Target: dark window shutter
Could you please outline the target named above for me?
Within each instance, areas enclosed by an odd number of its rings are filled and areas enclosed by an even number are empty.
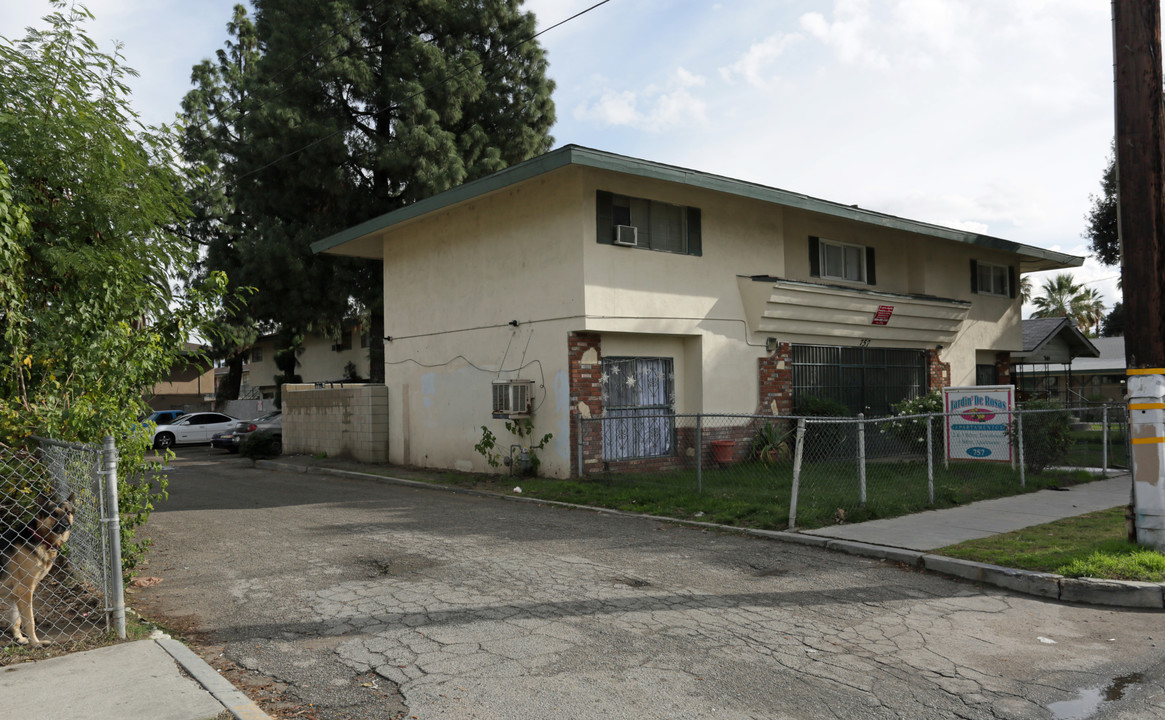
[[[973,259],[970,262],[971,281],[970,285],[971,293],[978,294],[978,274],[977,261]]]
[[[820,251],[819,238],[814,236],[809,236],[809,256],[810,276],[815,277],[820,277],[821,273],[820,264]]]
[[[687,207],[688,246],[687,253],[693,255],[702,257],[701,209],[693,207]]]
[[[1017,291],[1018,289],[1016,268],[1013,266],[1009,266],[1008,271],[1009,297],[1013,299],[1017,297]]]
[[[598,243],[607,244],[614,244],[614,235],[612,217],[613,194],[605,191],[596,191],[597,222],[596,227],[596,236]]]
[[[868,285],[876,285],[875,259],[875,252],[873,247],[866,247],[866,279]]]

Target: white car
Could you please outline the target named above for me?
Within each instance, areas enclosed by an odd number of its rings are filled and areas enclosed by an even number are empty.
[[[189,444],[210,443],[214,434],[226,431],[234,427],[238,420],[225,414],[214,412],[197,412],[184,415],[165,425],[158,425],[153,436],[153,448],[158,449],[166,449],[179,444]]]

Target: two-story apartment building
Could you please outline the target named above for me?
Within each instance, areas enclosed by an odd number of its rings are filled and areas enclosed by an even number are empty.
[[[308,333],[296,349],[297,361],[296,373],[301,377],[303,382],[332,382],[369,377],[369,335],[360,325],[354,325],[345,328],[338,338],[318,333]],[[251,349],[249,362],[245,365],[240,395],[244,397],[275,398],[277,385],[275,379],[281,372],[276,363],[279,339],[277,335],[266,335],[259,338]]]
[[[892,403],[943,385],[994,381],[1009,375],[1009,353],[1022,349],[1018,280],[1022,272],[1079,266],[1083,259],[996,238],[869,211],[751,183],[574,146],[568,146],[382,216],[313,244],[315,251],[384,259],[386,383],[389,387],[390,461],[425,466],[488,470],[474,446],[484,425],[503,435],[493,411],[530,410],[536,435],[555,435],[541,456],[543,474],[563,477],[578,471],[574,418],[625,413],[791,413],[798,400],[811,395],[834,398],[857,412],[885,413]],[[677,452],[668,442],[598,450],[602,462]]]

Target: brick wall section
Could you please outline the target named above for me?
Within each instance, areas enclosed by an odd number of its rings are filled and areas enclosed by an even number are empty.
[[[573,332],[568,334],[568,358],[570,378],[571,418],[570,438],[571,456],[571,476],[580,476],[578,442],[580,404],[584,403],[591,417],[600,417],[603,412],[601,382],[602,366],[601,341],[599,333]],[[602,466],[601,428],[600,423],[585,423],[584,431],[583,460],[587,472],[593,472]]]
[[[603,410],[601,382],[602,367],[601,340],[598,333],[575,332],[568,335],[568,354],[570,378],[571,418],[570,440],[571,454],[571,474],[576,477],[599,472],[646,472],[695,467],[699,451],[704,468],[717,467],[711,448],[712,441],[735,440],[732,450],[732,462],[739,462],[748,458],[759,421],[755,420],[739,425],[720,427],[705,425],[701,431],[702,448],[696,450],[696,428],[682,425],[676,428],[676,449],[671,456],[608,461],[603,461],[602,422],[582,422],[582,473],[579,467],[579,429],[578,416],[581,404],[585,404],[591,418],[601,417]],[[756,415],[771,415],[775,406],[778,417],[792,414],[793,395],[792,390],[791,345],[783,342],[772,354],[758,360],[759,391]]]
[[[793,390],[791,354],[791,344],[782,342],[772,354],[758,359],[759,398],[756,413],[762,415],[773,414],[775,402],[776,414],[787,415],[792,414],[793,404]]]
[[[1003,385],[1007,385],[1012,384],[1011,369],[1011,357],[1010,352],[997,352],[995,367],[996,369],[996,384]]]
[[[316,388],[309,386],[284,385],[282,395],[283,410],[282,428],[284,452],[290,454],[314,454],[325,452],[331,457],[345,457],[368,463],[388,463],[388,390],[387,386],[370,384],[328,388]]]
[[[936,390],[942,388],[951,386],[951,377],[950,364],[941,361],[938,350],[931,349],[927,351],[928,378],[930,390]]]

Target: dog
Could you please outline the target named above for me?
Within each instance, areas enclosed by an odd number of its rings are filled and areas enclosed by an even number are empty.
[[[39,639],[35,629],[33,598],[38,585],[50,571],[64,544],[69,538],[75,517],[74,494],[70,494],[65,502],[59,502],[42,493],[37,498],[34,516],[30,521],[21,522],[18,515],[9,513],[9,525],[0,517],[0,609],[8,609],[10,630],[16,643],[37,648],[50,642]]]

